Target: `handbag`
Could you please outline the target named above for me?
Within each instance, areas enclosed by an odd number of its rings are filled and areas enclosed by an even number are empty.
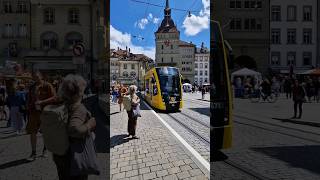
[[[139,103],[134,107],[133,108],[133,116],[136,117],[141,117],[140,107],[140,103]]]
[[[84,138],[86,139],[84,139],[72,141],[70,143],[70,151],[71,155],[70,168],[70,175],[72,176],[87,175],[99,175],[100,173],[99,166],[98,168],[97,158],[94,141],[93,135],[95,134],[93,132]]]

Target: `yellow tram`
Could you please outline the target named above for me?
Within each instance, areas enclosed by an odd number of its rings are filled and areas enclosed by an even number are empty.
[[[210,109],[212,118],[212,125],[211,137],[214,149],[216,150],[230,148],[232,145],[232,128],[233,124],[232,117],[233,112],[232,111],[233,100],[230,80],[229,75],[229,66],[232,61],[231,48],[225,40],[224,42],[223,36],[219,22],[213,21],[211,25],[212,31],[211,40],[211,44],[212,52],[211,50],[210,73],[210,84],[212,85],[211,92],[211,102]]]
[[[177,111],[183,107],[182,94],[182,86],[181,75],[178,68],[172,67],[154,67],[148,71],[144,77],[144,98],[148,104],[149,104],[154,108],[159,110],[170,111]]]

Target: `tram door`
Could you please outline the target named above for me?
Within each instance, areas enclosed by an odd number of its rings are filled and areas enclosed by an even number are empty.
[[[210,56],[210,84],[213,86],[210,88],[211,94],[210,99],[211,125],[211,141],[214,150],[230,148],[232,143],[232,107],[231,86],[229,78],[228,62],[228,58],[226,49],[220,27],[219,22],[215,22],[211,24],[212,28],[211,35],[211,44],[212,50]]]

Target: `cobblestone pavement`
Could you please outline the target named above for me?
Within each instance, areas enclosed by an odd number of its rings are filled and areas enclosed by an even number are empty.
[[[296,180],[305,179],[316,180],[320,179],[320,138],[319,127],[320,103],[304,103],[304,113],[302,119],[289,119],[292,115],[292,100],[288,100],[281,95],[276,103],[252,103],[247,99],[234,99],[234,120],[233,143],[233,148],[222,151],[229,157],[228,162],[233,163],[236,167],[231,166],[225,162],[215,162],[211,164],[211,172],[214,179],[287,179]],[[208,103],[206,100],[201,102]]]
[[[14,132],[12,132],[10,128],[6,128],[6,121],[2,121],[0,124],[0,180],[54,180],[58,179],[55,165],[52,160],[51,154],[46,158],[38,156],[38,159],[35,161],[30,163],[25,160],[30,154],[31,149],[29,141],[29,136],[25,134],[18,136],[16,136]],[[108,168],[109,161],[107,145],[107,127],[105,127],[105,115],[101,114],[101,112],[95,102],[95,97],[90,97],[86,104],[91,111],[95,116],[97,120],[97,125],[96,140],[98,155],[98,160],[101,171],[101,176],[90,176],[89,180],[107,179],[109,176],[108,172],[109,166]],[[43,146],[41,133],[38,136],[38,147],[37,151],[39,155]]]
[[[153,179],[161,179],[165,180],[178,179],[188,179],[203,180],[207,179],[203,173],[192,159],[193,157],[185,152],[181,144],[157,118],[142,102],[141,109],[142,117],[138,119],[137,130],[138,139],[126,139],[127,129],[127,113],[123,111],[119,113],[119,109],[118,105],[114,104],[111,105],[111,119],[110,123],[111,129],[111,179],[138,179],[142,180]]]
[[[183,96],[184,100],[184,106],[180,112],[167,114],[165,113],[157,113],[174,129],[175,129],[178,134],[184,139],[202,156],[209,162],[210,160],[210,118],[207,114],[209,113],[209,104],[197,104],[189,100],[193,96],[186,92]]]

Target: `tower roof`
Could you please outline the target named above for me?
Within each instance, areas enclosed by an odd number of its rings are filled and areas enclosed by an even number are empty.
[[[164,19],[162,21],[160,26],[156,32],[157,33],[176,32],[178,32],[176,25],[175,26],[174,22],[171,17],[171,10],[169,6],[169,0],[166,0],[166,6],[164,10]]]

